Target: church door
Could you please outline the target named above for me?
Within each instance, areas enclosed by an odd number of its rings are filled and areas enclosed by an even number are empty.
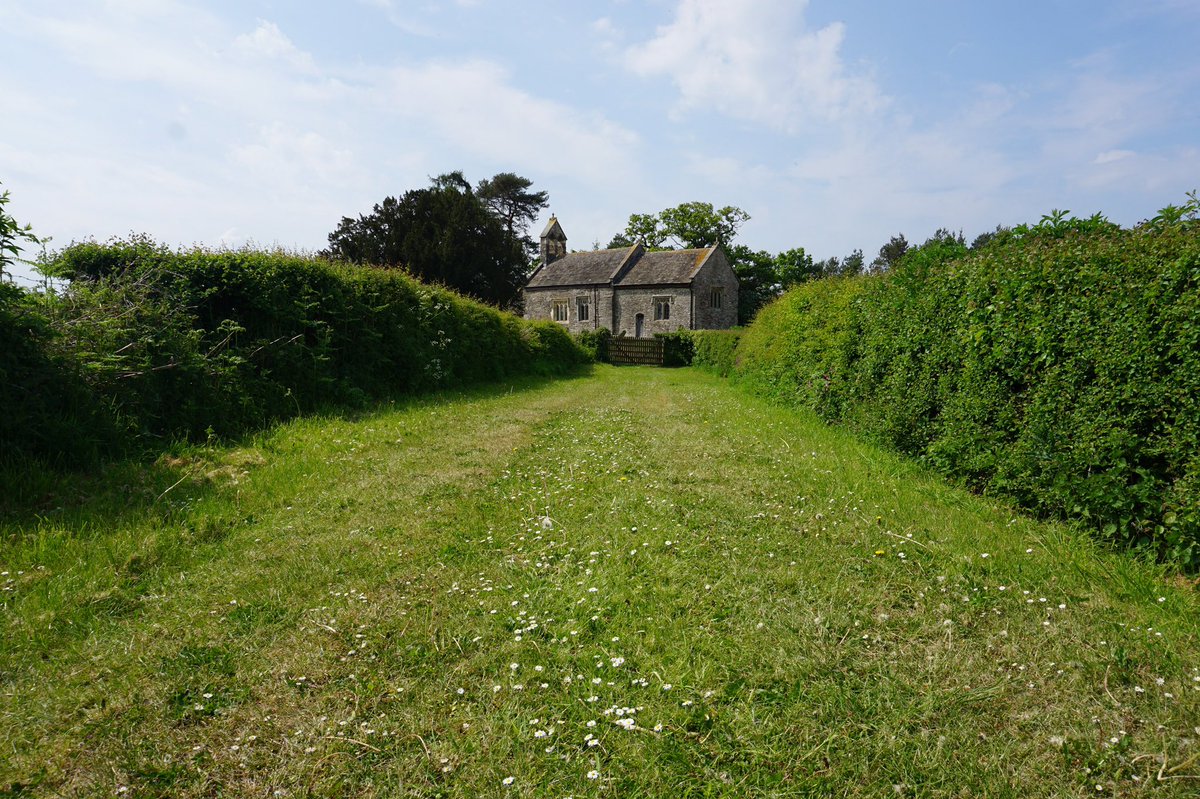
[[[644,315],[640,313],[635,316],[635,338],[641,338],[643,333]]]

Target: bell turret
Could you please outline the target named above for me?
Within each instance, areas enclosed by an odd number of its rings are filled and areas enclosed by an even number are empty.
[[[540,256],[543,266],[563,257],[567,254],[566,242],[567,238],[556,217],[552,215],[540,237]]]

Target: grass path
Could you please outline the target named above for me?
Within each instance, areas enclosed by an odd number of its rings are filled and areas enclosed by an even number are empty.
[[[589,377],[435,398],[356,419],[308,419],[284,426],[240,448],[192,452],[108,477],[83,501],[0,529],[0,796],[673,796],[1195,796],[1200,787],[1200,609],[1195,590],[1127,557],[1100,552],[1086,539],[944,486],[911,464],[691,370],[597,368]]]

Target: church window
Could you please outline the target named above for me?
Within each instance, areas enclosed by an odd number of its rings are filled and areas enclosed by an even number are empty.
[[[669,320],[670,316],[670,297],[654,297],[654,320]]]

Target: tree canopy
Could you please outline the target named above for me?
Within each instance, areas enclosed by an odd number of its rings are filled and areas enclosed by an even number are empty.
[[[623,233],[616,233],[610,240],[606,246],[606,249],[628,248],[632,246],[635,242],[629,238]]]
[[[537,244],[528,235],[528,226],[536,220],[541,210],[548,207],[548,193],[544,191],[533,192],[529,190],[533,182],[511,172],[502,172],[489,179],[481,180],[476,189],[476,195],[503,224],[508,235],[520,237],[530,254],[537,252]]]
[[[774,259],[775,267],[782,290],[786,290],[792,286],[823,276],[819,267],[803,247],[796,247],[780,253]]]
[[[423,281],[439,283],[467,295],[500,306],[513,305],[528,274],[531,254],[526,228],[546,202],[546,192],[529,192],[531,182],[512,173],[502,173],[480,183],[476,191],[459,170],[432,178],[428,188],[410,190],[398,198],[388,196],[371,211],[356,218],[344,217],[328,238],[329,246],[323,256],[386,267],[402,267]]]
[[[657,214],[632,214],[623,236],[630,241],[642,241],[650,248],[698,248],[719,245],[726,247],[732,244],[740,227],[751,217],[740,208],[729,206],[717,209],[709,202],[686,202],[677,206],[665,209]]]
[[[901,233],[890,238],[888,242],[881,246],[878,256],[874,259],[871,265],[872,269],[879,271],[886,271],[898,264],[910,247],[904,234]]]
[[[737,244],[726,249],[731,264],[738,279],[739,286],[738,305],[738,324],[748,324],[760,308],[779,295],[782,289],[779,279],[777,264],[773,256],[765,250],[755,250],[748,246]]]

